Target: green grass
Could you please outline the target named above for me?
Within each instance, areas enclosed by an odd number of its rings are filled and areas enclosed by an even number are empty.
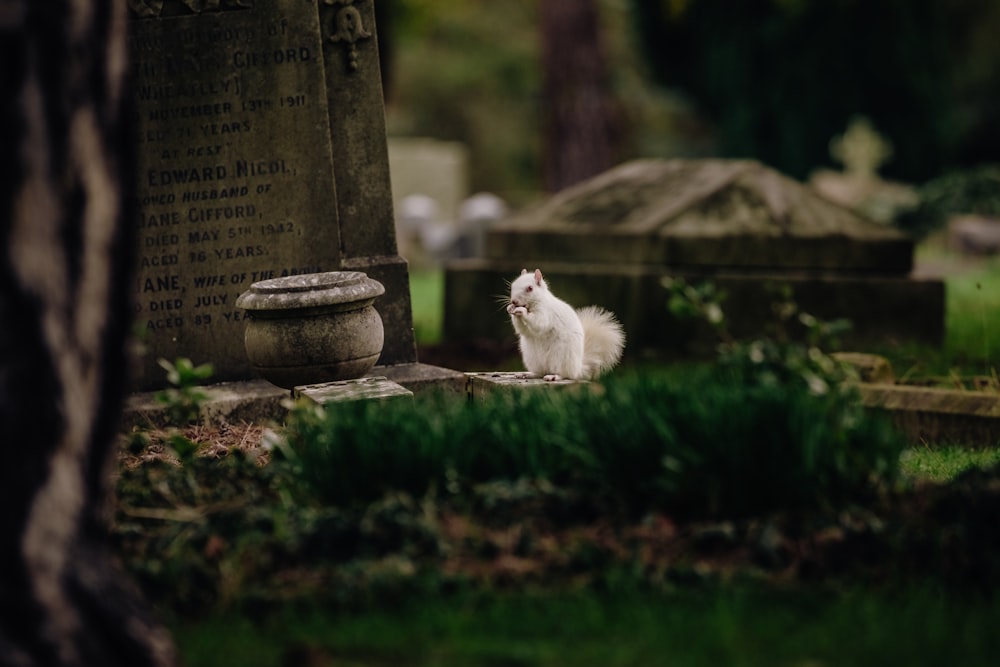
[[[903,477],[917,481],[946,482],[953,479],[970,468],[989,468],[1000,464],[1000,449],[973,449],[955,446],[946,447],[917,447],[904,450],[900,457],[900,472]]]
[[[823,592],[814,589],[766,590],[738,586],[687,588],[672,592],[619,590],[613,592],[509,593],[461,594],[445,599],[411,600],[391,608],[337,614],[322,610],[286,610],[264,622],[255,624],[244,617],[216,617],[178,624],[174,629],[188,667],[227,665],[247,667],[288,664],[335,665],[359,667],[502,667],[613,667],[667,665],[724,665],[728,667],[763,665],[993,665],[1000,650],[1000,600],[962,599],[922,587],[893,593],[865,591]]]
[[[1000,261],[991,261],[981,269],[971,273],[954,276],[947,280],[947,320],[946,353],[950,358],[968,361],[980,373],[996,366],[1000,352],[1000,340],[995,337],[1000,328]]]
[[[945,378],[952,376],[967,378],[974,376],[991,376],[1000,365],[1000,339],[995,338],[995,332],[1000,331],[1000,260],[990,260],[973,269],[957,271],[945,279],[946,296],[944,344],[939,348],[909,343],[876,348],[869,351],[882,355],[889,359],[899,380],[910,380],[931,377]],[[959,262],[952,254],[942,255],[938,252],[942,262]]]
[[[442,334],[444,299],[444,275],[442,270],[427,269],[410,272],[411,298],[413,315],[414,333],[418,344],[432,344],[440,342]]]

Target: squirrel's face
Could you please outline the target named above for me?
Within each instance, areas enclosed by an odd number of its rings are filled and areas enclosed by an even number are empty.
[[[510,303],[515,307],[525,307],[530,311],[532,306],[540,299],[547,287],[540,271],[536,269],[534,273],[530,274],[524,269],[521,274],[511,285]]]

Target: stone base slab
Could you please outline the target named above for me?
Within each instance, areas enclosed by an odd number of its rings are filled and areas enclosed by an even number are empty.
[[[466,392],[470,400],[482,400],[488,396],[500,393],[526,390],[535,391],[552,389],[563,390],[589,384],[589,382],[564,379],[555,381],[547,381],[539,377],[522,377],[523,373],[519,372],[471,372],[465,374],[466,380]]]
[[[204,423],[255,423],[282,422],[288,413],[287,400],[292,397],[292,392],[260,379],[246,381],[219,383],[202,387],[208,397],[202,405],[201,418]],[[429,391],[442,391],[463,396],[466,390],[466,377],[462,372],[425,364],[414,363],[391,366],[376,366],[367,377],[382,377],[399,385],[413,394]],[[141,392],[128,396],[121,422],[121,430],[126,432],[138,428],[162,428],[170,425],[164,406],[156,400],[156,392]]]
[[[201,407],[201,420],[207,423],[264,423],[283,420],[289,409],[282,404],[291,396],[291,392],[261,379],[248,381],[219,383],[201,387],[207,397]],[[159,428],[178,425],[170,423],[164,406],[156,400],[156,392],[134,393],[127,398],[121,421],[121,430],[126,432],[139,428]]]
[[[293,389],[293,396],[297,399],[307,399],[321,406],[354,401],[412,399],[414,393],[384,377],[365,377],[355,379],[300,386]]]
[[[409,364],[385,365],[377,366],[370,372],[368,376],[383,376],[407,388],[415,394],[420,394],[426,392],[442,392],[452,394],[462,394],[465,390],[466,380],[464,372],[427,364],[415,363]]]

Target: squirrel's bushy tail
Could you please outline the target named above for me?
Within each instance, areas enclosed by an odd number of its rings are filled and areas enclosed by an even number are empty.
[[[625,333],[623,328],[611,312],[596,306],[587,306],[576,311],[584,329],[583,379],[595,379],[617,365],[623,353],[625,342]]]

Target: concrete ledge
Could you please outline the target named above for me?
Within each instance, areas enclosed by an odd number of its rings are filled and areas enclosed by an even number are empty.
[[[201,408],[201,420],[210,423],[228,422],[233,423],[263,423],[283,420],[288,410],[282,405],[283,401],[291,396],[290,392],[263,380],[252,380],[240,382],[220,383],[199,388],[208,396]],[[160,428],[171,425],[164,406],[156,400],[156,392],[136,393],[127,398],[120,429],[128,431],[138,428]]]
[[[992,447],[1000,444],[1000,394],[994,393],[965,391],[887,384],[858,384],[863,405],[867,408],[884,411],[890,415],[894,423],[910,441],[915,443],[954,444],[983,447]]]

